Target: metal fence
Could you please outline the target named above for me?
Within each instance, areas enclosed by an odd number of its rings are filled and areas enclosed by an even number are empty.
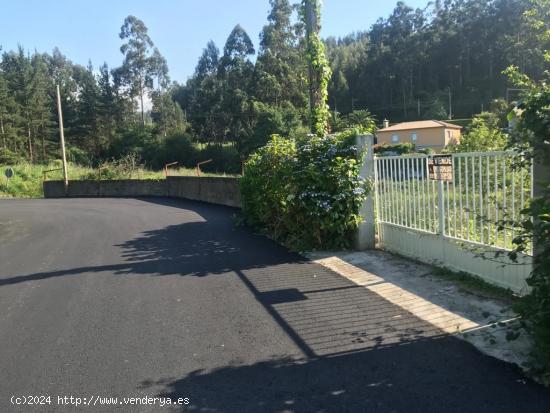
[[[376,157],[374,166],[375,178],[375,197],[377,222],[390,224],[478,244],[509,250],[513,248],[513,240],[516,235],[515,224],[527,218],[520,212],[527,206],[532,194],[532,168],[525,165],[515,152],[477,152],[452,154],[452,178],[448,181],[437,181],[429,179],[428,164],[431,156],[425,155]]]

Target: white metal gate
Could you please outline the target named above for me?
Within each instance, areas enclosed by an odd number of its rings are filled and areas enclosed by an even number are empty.
[[[525,292],[527,287],[525,281],[532,269],[532,259],[530,255],[521,256],[518,263],[511,262],[504,253],[513,248],[513,240],[516,235],[513,225],[502,225],[502,220],[517,222],[526,218],[520,213],[527,205],[532,196],[532,168],[518,166],[518,156],[512,152],[478,152],[452,154],[452,176],[450,181],[439,181],[428,179],[428,162],[432,156],[424,155],[374,157],[375,203],[379,244],[382,248],[426,262],[444,266],[459,271],[464,271],[475,274],[492,283],[520,293]]]

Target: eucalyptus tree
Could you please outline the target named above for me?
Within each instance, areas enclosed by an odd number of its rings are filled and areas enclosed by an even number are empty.
[[[194,73],[194,77],[201,80],[208,76],[216,74],[218,69],[219,62],[220,56],[220,52],[218,48],[214,42],[211,39],[203,50],[202,54],[199,59]]]
[[[238,141],[246,131],[249,126],[248,124],[249,118],[247,114],[249,107],[252,88],[252,78],[254,66],[249,58],[256,53],[252,42],[246,31],[238,24],[237,24],[228,37],[224,47],[224,52],[219,65],[218,76],[222,81],[221,85],[222,89],[222,101],[221,106],[223,116],[221,120],[225,126],[228,134],[228,139],[234,142]]]
[[[192,77],[188,79],[185,85],[175,85],[172,89],[172,95],[174,99],[184,111],[184,116],[190,122],[198,140],[204,142],[221,141],[225,135],[226,127],[223,121],[225,117],[222,113],[222,97],[224,80],[220,68],[220,51],[213,41],[209,41],[201,54]]]
[[[271,9],[268,15],[268,24],[264,26],[260,35],[260,47],[255,67],[255,84],[254,88],[255,98],[261,102],[276,106],[285,102],[289,102],[298,107],[304,106],[306,101],[304,86],[305,70],[305,60],[301,54],[299,47],[300,37],[295,24],[292,20],[294,8],[288,0],[270,0]]]
[[[130,96],[138,98],[140,103],[141,117],[142,126],[145,126],[145,119],[144,100],[148,93],[152,90],[153,86],[154,77],[158,72],[161,57],[148,34],[148,30],[144,22],[134,16],[128,16],[123,23],[119,36],[121,39],[126,41],[120,48],[121,52],[124,56],[124,60],[120,72],[121,77],[130,92]]]

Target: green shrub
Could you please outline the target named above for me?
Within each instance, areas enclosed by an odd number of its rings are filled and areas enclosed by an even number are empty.
[[[190,136],[185,133],[175,133],[169,135],[156,145],[149,147],[144,156],[145,160],[150,159],[149,166],[155,169],[162,169],[167,163],[178,162],[178,166],[192,167],[196,164],[198,155],[197,154],[198,150],[194,146]]]
[[[496,115],[489,112],[484,112],[473,118],[471,123],[461,138],[459,143],[449,145],[446,149],[447,152],[467,152],[490,151],[496,151],[505,150],[509,143],[509,137],[499,125],[499,119]]]
[[[271,136],[275,134],[286,136],[291,136],[297,131],[301,129],[302,122],[300,118],[300,112],[293,106],[287,102],[279,106],[272,106],[259,102],[254,102],[252,108],[255,119],[256,117],[254,126],[248,135],[243,138],[239,145],[239,151],[246,156],[266,144]]]
[[[516,309],[521,316],[523,323],[534,339],[533,359],[528,368],[544,383],[550,386],[550,185],[546,185],[539,195],[531,201],[529,207],[520,212],[526,219],[520,223],[513,241],[516,247],[509,255],[512,259],[516,259],[518,254],[526,252],[534,242],[534,255],[533,270],[526,283],[532,288],[529,293],[521,299]],[[550,148],[548,144],[550,133],[550,77],[538,83],[527,78],[516,68],[510,68],[507,72],[517,86],[527,90],[518,106],[519,110],[510,114],[511,119],[516,118],[516,125],[512,132],[512,139],[519,149],[528,151],[523,153],[533,162],[539,162],[543,165],[550,165]],[[515,223],[504,221],[499,223],[503,228]]]
[[[92,160],[88,152],[82,149],[74,146],[67,147],[66,157],[67,161],[75,164],[88,166],[92,165]]]
[[[245,165],[245,173],[241,181],[241,191],[245,221],[250,225],[260,228],[275,239],[296,250],[346,248],[351,245],[352,235],[360,221],[359,208],[369,189],[368,184],[360,177],[353,131],[343,134],[320,137],[312,136],[295,140],[274,135],[267,145],[252,155]]]
[[[212,159],[212,161],[201,166],[201,170],[207,172],[236,174],[241,172],[241,158],[237,149],[234,145],[223,145],[216,144],[212,145],[208,145],[202,149],[197,154],[197,162],[201,162],[207,160]],[[189,165],[189,167],[196,166],[196,161],[194,165]]]
[[[136,172],[142,168],[139,162],[139,157],[135,154],[128,154],[122,158],[105,162],[101,166],[97,171],[93,170],[83,175],[81,179],[96,180],[100,179],[105,180],[127,179],[131,179]]]
[[[12,151],[6,148],[0,148],[0,164],[9,165],[13,165],[18,163],[22,161],[22,159],[19,155]]]
[[[391,144],[384,143],[382,144],[378,144],[374,146],[374,152],[378,154],[383,154],[389,152],[394,153],[398,155],[413,153],[415,150],[415,145],[411,143],[407,143]]]
[[[336,113],[332,116],[331,123],[331,127],[333,131],[338,132],[353,129],[357,129],[364,133],[374,133],[376,130],[376,118],[367,110],[356,110],[346,115],[340,116]]]

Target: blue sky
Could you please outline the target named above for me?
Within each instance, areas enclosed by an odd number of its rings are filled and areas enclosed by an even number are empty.
[[[269,5],[267,0],[97,0],[93,1],[71,0],[22,0],[3,2],[0,29],[0,44],[4,50],[15,49],[19,43],[27,49],[50,52],[56,46],[73,62],[86,65],[90,58],[95,68],[105,61],[112,67],[120,65],[122,58],[119,49],[121,42],[117,35],[126,15],[132,14],[143,20],[149,29],[150,36],[168,62],[172,79],[183,82],[191,75],[204,46],[212,38],[221,50],[228,35],[237,22],[244,26],[257,47],[259,33],[266,21]],[[397,1],[379,0],[325,0],[323,4],[322,25],[322,36],[342,36],[354,31],[366,29],[381,16],[388,17]],[[411,7],[424,7],[428,0],[406,0]]]

